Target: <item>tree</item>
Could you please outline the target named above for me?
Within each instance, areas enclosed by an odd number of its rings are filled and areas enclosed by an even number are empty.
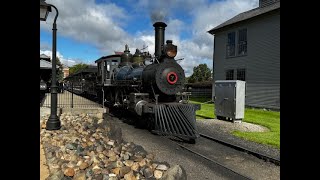
[[[78,72],[83,69],[87,68],[89,66],[86,64],[81,63],[77,64],[69,68],[69,71],[70,75]]]
[[[201,64],[193,68],[193,73],[188,79],[188,83],[193,83],[209,81],[212,79],[212,70],[209,68],[208,68],[207,64]]]
[[[56,66],[58,66],[56,70],[57,70],[56,76],[56,80],[57,82],[61,82],[63,79],[63,74],[64,76],[63,71],[63,67],[61,63],[59,58],[57,56],[56,59]],[[50,78],[49,82],[51,83],[52,74],[50,74]]]
[[[63,67],[61,62],[59,58],[57,56],[56,58],[56,64],[58,67],[59,68],[57,74],[57,81],[60,82],[63,80],[64,73],[63,72]]]

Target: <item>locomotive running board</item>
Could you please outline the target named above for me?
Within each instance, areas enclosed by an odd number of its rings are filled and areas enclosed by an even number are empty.
[[[196,121],[195,112],[197,108],[194,104],[166,103],[168,104],[159,104],[154,106],[155,122],[155,130],[151,131],[159,135],[168,136],[172,136],[177,137],[181,139],[189,141],[193,141],[200,136],[196,127]]]

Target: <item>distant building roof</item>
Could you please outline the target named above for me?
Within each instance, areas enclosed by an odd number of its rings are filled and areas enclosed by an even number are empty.
[[[239,14],[221,24],[208,31],[210,34],[214,34],[215,33],[219,30],[233,24],[255,17],[280,8],[280,1],[278,1],[276,2],[266,6],[256,8]]]
[[[41,54],[40,57],[40,59],[50,60],[50,57],[44,54]]]
[[[48,60],[40,60],[40,69],[52,69],[52,63],[47,61]],[[57,65],[56,68],[59,68]]]
[[[121,55],[125,52],[119,52],[115,51],[115,55]]]
[[[40,60],[40,69],[52,69],[52,64],[49,62],[45,60]]]
[[[62,65],[63,69],[69,69],[69,67],[67,65],[63,64]]]
[[[112,54],[114,55],[103,56],[96,60],[95,63],[97,63],[104,60],[108,58],[115,57],[121,57],[121,55],[119,54]]]

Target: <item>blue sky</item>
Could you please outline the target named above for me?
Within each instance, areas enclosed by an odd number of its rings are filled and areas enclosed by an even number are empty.
[[[148,50],[152,55],[154,52],[154,32],[153,23],[160,20],[165,22],[168,25],[165,32],[165,39],[172,39],[174,44],[178,45],[178,51],[177,58],[184,58],[184,60],[179,62],[185,71],[186,76],[191,76],[193,67],[205,62],[212,69],[213,47],[214,36],[210,35],[207,31],[240,13],[258,7],[258,0],[149,0],[46,0],[46,2],[55,5],[59,11],[59,15],[57,21],[57,55],[65,65],[71,66],[78,63],[94,64],[94,61],[103,56],[114,54],[114,51],[123,51],[125,44],[128,44],[131,52],[134,53],[136,48],[142,49],[143,45],[148,45]],[[54,10],[49,15],[47,21],[40,21],[40,54],[45,54],[51,56],[52,38],[52,25],[55,14]]]

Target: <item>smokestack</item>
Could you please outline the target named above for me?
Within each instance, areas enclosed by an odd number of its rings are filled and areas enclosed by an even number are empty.
[[[165,31],[165,27],[167,27],[167,25],[163,22],[157,22],[153,25],[155,28],[155,54],[156,58],[160,58],[161,54],[161,48],[164,44],[164,40],[165,36],[164,31]]]

